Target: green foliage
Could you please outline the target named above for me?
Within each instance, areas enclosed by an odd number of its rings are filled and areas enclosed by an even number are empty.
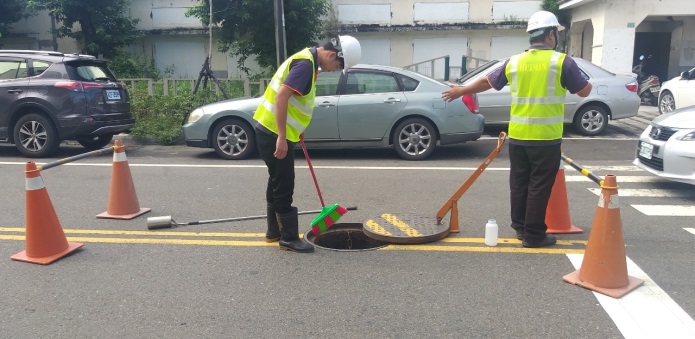
[[[541,9],[547,11],[551,12],[557,16],[559,23],[566,27],[569,27],[570,21],[570,17],[569,12],[565,11],[559,11],[560,0],[542,0]]]
[[[133,44],[141,35],[136,29],[137,19],[130,18],[125,9],[130,8],[130,0],[26,0],[30,9],[41,10],[45,9],[54,14],[57,21],[63,24],[55,30],[58,37],[69,37],[82,40],[84,44],[82,53],[98,56],[102,55],[108,59],[114,58],[119,48]],[[72,27],[77,22],[82,29],[74,32]]]
[[[4,35],[6,36],[9,31],[9,27],[14,23],[30,15],[30,13],[27,9],[27,0],[0,0],[0,38]]]
[[[239,55],[239,68],[247,70],[242,64],[249,57],[256,54],[256,60],[261,67],[276,68],[276,54],[274,20],[274,0],[213,0],[213,15],[212,22],[221,27],[214,29],[218,39],[221,43],[221,51],[225,52],[229,51],[234,55]],[[286,0],[284,4],[285,30],[287,54],[291,54],[311,45],[322,37],[323,27],[321,18],[330,12],[330,0]],[[202,3],[191,9],[188,14],[200,18],[206,26],[209,21],[209,7],[208,0],[196,0]]]
[[[181,126],[184,116],[188,115],[193,109],[207,104],[224,100],[222,93],[216,93],[214,85],[205,89],[201,87],[195,95],[191,94],[193,84],[186,82],[176,88],[177,95],[162,95],[163,89],[161,81],[156,87],[154,95],[148,95],[148,87],[146,82],[139,82],[135,88],[128,89],[131,97],[131,109],[136,121],[135,127],[130,131],[134,137],[164,145],[180,144],[182,136]],[[225,88],[231,98],[242,97],[244,93],[242,81],[229,82]],[[173,82],[169,82],[169,93],[174,94]]]
[[[113,71],[118,79],[127,78],[149,78],[157,80],[160,78],[160,73],[155,64],[154,59],[143,54],[135,54],[122,50],[118,50],[109,64],[109,68]]]

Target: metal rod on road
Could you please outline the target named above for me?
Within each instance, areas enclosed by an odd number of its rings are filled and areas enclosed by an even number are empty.
[[[62,159],[42,165],[37,165],[37,167],[40,171],[48,169],[64,164],[72,162],[89,157],[106,153],[112,152],[114,147],[109,147],[93,151]]]
[[[600,186],[603,187],[604,180],[595,175],[588,170],[584,168],[580,165],[574,162],[571,158],[567,157],[563,154],[564,155],[561,155],[563,161],[568,164],[575,169],[596,183]]]

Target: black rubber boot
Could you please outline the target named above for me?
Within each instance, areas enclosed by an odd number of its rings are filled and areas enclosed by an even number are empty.
[[[281,236],[278,222],[276,214],[273,205],[268,203],[267,206],[267,231],[265,235],[266,242],[270,243],[275,242],[279,240]]]
[[[297,210],[294,206],[291,212],[284,214],[277,214],[277,218],[279,222],[280,226],[281,240],[280,238],[279,245],[280,249],[293,251],[301,253],[307,253],[314,252],[314,246],[306,242],[299,238],[298,227],[298,217]]]

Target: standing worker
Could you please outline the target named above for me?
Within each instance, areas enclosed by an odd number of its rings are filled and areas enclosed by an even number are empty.
[[[564,29],[552,12],[540,11],[533,14],[528,22],[527,32],[529,33],[531,46],[525,52],[513,56],[501,67],[467,86],[460,87],[453,85],[441,95],[444,100],[451,101],[466,94],[483,92],[491,88],[499,90],[509,83],[512,99],[510,119],[508,130],[509,142],[510,176],[511,226],[524,247],[547,247],[556,244],[556,236],[546,234],[547,226],[545,222],[546,209],[561,160],[561,144],[562,140],[565,96],[567,90],[582,97],[588,96],[593,86],[583,78],[578,67],[573,59],[555,50],[558,40],[558,31]]]
[[[299,252],[313,252],[315,247],[299,238],[297,207],[292,207],[295,179],[294,156],[294,144],[300,140],[312,117],[315,97],[315,82],[319,71],[329,72],[352,67],[360,61],[361,49],[359,42],[351,36],[340,36],[319,47],[306,48],[285,60],[274,75],[253,117],[258,122],[255,126],[259,152],[268,169],[269,177],[266,190],[267,214],[267,231],[265,236],[267,242],[279,241],[279,248]]]

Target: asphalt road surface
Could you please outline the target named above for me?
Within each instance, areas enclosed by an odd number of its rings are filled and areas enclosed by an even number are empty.
[[[146,217],[171,216],[179,222],[264,214],[265,168],[260,160],[223,161],[213,151],[175,146],[127,146],[126,154],[140,206],[153,211],[132,220],[96,219],[96,215],[106,211],[112,167],[111,155],[86,159],[40,172],[67,240],[84,244],[83,248],[46,266],[14,261],[10,257],[25,249],[25,161],[10,145],[0,146],[0,179],[4,187],[0,202],[0,285],[0,338],[267,338],[282,337],[339,338],[691,338],[695,337],[694,259],[695,255],[695,187],[657,179],[631,165],[639,127],[638,117],[610,128],[607,135],[600,138],[567,137],[562,148],[567,155],[599,176],[617,175],[621,220],[610,224],[623,230],[628,274],[645,281],[643,286],[617,300],[562,281],[562,277],[580,267],[597,210],[598,185],[566,166],[566,187],[572,224],[585,231],[581,234],[559,235],[560,243],[548,249],[523,249],[509,226],[508,154],[505,148],[457,203],[461,230],[439,241],[420,245],[390,245],[378,250],[350,252],[318,249],[312,254],[298,254],[278,250],[276,245],[263,242],[264,220],[190,226],[151,231],[146,228]],[[359,207],[341,218],[340,223],[362,223],[379,215],[411,213],[433,216],[490,153],[496,144],[494,131],[483,140],[462,145],[439,148],[430,160],[418,162],[401,161],[392,150],[312,151],[311,157],[326,202]],[[299,152],[295,204],[301,210],[321,209],[311,177]],[[483,244],[485,223],[493,217],[500,226],[498,247]],[[55,158],[37,160],[42,163],[82,153],[80,146],[64,146]],[[313,216],[301,216],[302,231],[306,231]]]

